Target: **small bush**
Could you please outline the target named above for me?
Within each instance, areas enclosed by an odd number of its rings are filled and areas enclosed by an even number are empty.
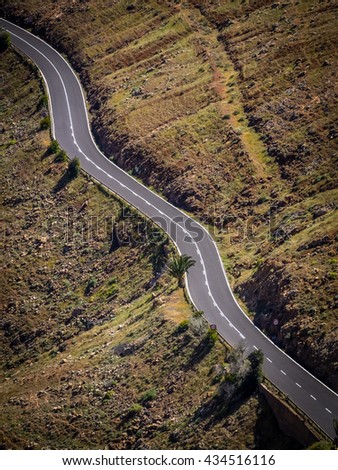
[[[47,116],[41,120],[40,123],[40,129],[42,130],[46,130],[50,128],[50,118],[51,117]]]
[[[115,393],[114,391],[110,390],[106,392],[103,398],[104,401],[107,401],[114,397]]]
[[[11,43],[10,35],[8,32],[4,31],[0,33],[0,52],[4,52],[6,49],[10,47]]]
[[[141,412],[143,408],[141,404],[136,403],[131,406],[128,411],[128,417],[130,418],[135,416],[141,413]]]
[[[79,175],[80,171],[80,162],[78,158],[77,157],[70,161],[70,162],[68,166],[68,170],[69,176],[73,179],[77,177]]]
[[[334,446],[331,442],[323,440],[316,442],[309,447],[308,446],[308,450],[334,450]]]
[[[193,317],[196,318],[200,318],[204,315],[204,311],[200,310],[195,311],[193,313]]]
[[[88,282],[85,291],[85,295],[89,295],[93,289],[94,289],[97,284],[97,280],[95,278],[91,278]]]
[[[140,400],[141,403],[147,403],[147,402],[155,400],[157,397],[157,393],[155,389],[150,389],[141,395]]]
[[[181,333],[185,331],[189,328],[189,320],[184,320],[180,322],[180,323],[177,327],[175,331],[177,333]]]
[[[51,154],[55,154],[59,152],[60,150],[59,144],[58,144],[57,140],[53,139],[48,149],[48,152]]]
[[[218,334],[216,329],[209,328],[209,329],[206,336],[208,342],[212,345],[214,345],[216,342],[218,338]]]
[[[224,121],[225,120],[229,120],[230,118],[230,114],[226,114],[224,115],[223,116]]]
[[[37,105],[38,110],[40,110],[44,108],[48,108],[48,99],[47,95],[42,95],[38,103],[38,107]]]
[[[64,150],[60,150],[56,156],[55,158],[55,162],[59,163],[63,163],[67,161],[68,159],[68,157],[65,151]]]

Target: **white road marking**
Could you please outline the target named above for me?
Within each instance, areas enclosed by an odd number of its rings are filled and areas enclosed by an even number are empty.
[[[302,388],[302,386],[296,382],[296,385],[300,388]]]
[[[287,374],[282,370],[281,369],[281,373],[286,376]]]
[[[268,357],[266,357],[267,360],[271,363],[272,363],[272,360]]]
[[[254,344],[253,347],[257,352],[258,350],[258,349]]]
[[[324,409],[329,413],[332,414],[332,412],[327,408]]]
[[[316,401],[316,398],[312,395],[310,395],[311,398]]]

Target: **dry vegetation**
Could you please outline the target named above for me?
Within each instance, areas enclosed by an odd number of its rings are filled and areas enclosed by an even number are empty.
[[[336,105],[334,91],[334,69],[336,62],[336,39],[335,1],[252,2],[240,1],[113,1],[59,2],[26,0],[7,2],[6,13],[45,37],[66,54],[81,76],[86,88],[91,109],[93,129],[98,141],[108,156],[163,194],[171,201],[197,216],[212,227],[234,287],[260,326],[295,358],[335,389],[338,385],[337,355],[336,236],[337,164],[334,146],[336,134],[334,127]],[[276,328],[271,320],[276,318],[280,321]]]
[[[141,234],[154,232],[154,227],[84,175],[59,186],[68,165],[47,152],[50,140],[48,131],[40,131],[40,123],[47,113],[41,82],[34,67],[10,50],[1,55],[3,67],[1,106],[2,118],[0,179],[1,183],[3,224],[2,237],[4,282],[1,291],[1,415],[0,448],[5,449],[65,449],[230,448],[294,448],[298,445],[281,433],[266,403],[255,391],[248,393],[241,386],[244,362],[239,355],[237,360],[222,344],[209,342],[207,326],[203,319],[194,317],[181,291],[173,290],[174,283],[165,274],[154,276],[153,254],[162,243],[139,243]],[[111,217],[119,234],[119,243],[111,241]],[[164,238],[165,253],[171,250]]]

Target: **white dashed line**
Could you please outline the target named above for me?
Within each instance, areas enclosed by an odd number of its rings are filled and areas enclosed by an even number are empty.
[[[316,398],[312,395],[310,395],[311,398],[316,401]]]
[[[287,374],[282,370],[280,370],[282,374],[286,376]]]
[[[270,361],[268,362],[272,363],[272,360],[268,357],[266,357],[267,361]]]
[[[257,352],[258,350],[258,349],[254,344],[253,347]]]
[[[324,409],[329,413],[332,414],[332,412],[327,408]]]
[[[302,386],[296,382],[296,385],[300,388],[302,388]]]

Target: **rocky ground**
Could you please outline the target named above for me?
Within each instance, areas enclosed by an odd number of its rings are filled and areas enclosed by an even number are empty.
[[[50,138],[48,130],[41,130],[41,121],[47,116],[46,97],[35,67],[12,50],[1,53],[3,69],[1,104],[2,120],[0,177],[2,190],[2,253],[3,283],[1,291],[1,418],[0,445],[2,449],[89,449],[234,448],[298,448],[298,444],[280,432],[268,406],[258,393],[243,386],[250,370],[239,351],[231,353],[218,341],[212,342],[206,324],[200,317],[195,317],[175,283],[164,274],[155,276],[155,253],[170,254],[171,248],[165,237],[160,240],[154,227],[83,174],[73,180],[65,179],[68,163],[49,152]],[[111,238],[112,226],[117,237]],[[149,234],[146,243],[142,237]]]
[[[45,2],[30,0],[23,2],[8,2],[5,8],[6,14],[41,34],[66,54],[79,73],[86,88],[91,109],[93,131],[99,143],[108,156],[168,198],[172,202],[189,211],[208,224],[219,244],[232,284],[250,315],[281,346],[316,375],[336,390],[338,385],[337,357],[336,240],[336,182],[334,69],[335,65],[335,44],[334,1],[293,3],[261,2],[252,7],[242,2],[207,3],[196,0],[185,2],[71,2]],[[270,301],[270,291],[275,293],[274,302]]]
[[[45,37],[67,56],[79,73],[86,88],[91,110],[93,130],[97,140],[108,156],[178,205],[208,223],[218,243],[233,286],[248,312],[273,339],[312,372],[336,390],[338,386],[337,356],[336,237],[337,168],[334,123],[337,117],[334,87],[334,71],[336,63],[336,38],[335,2],[314,0],[282,3],[270,1],[253,2],[151,1],[61,1],[57,2],[37,0],[9,1],[2,7],[5,14]]]

